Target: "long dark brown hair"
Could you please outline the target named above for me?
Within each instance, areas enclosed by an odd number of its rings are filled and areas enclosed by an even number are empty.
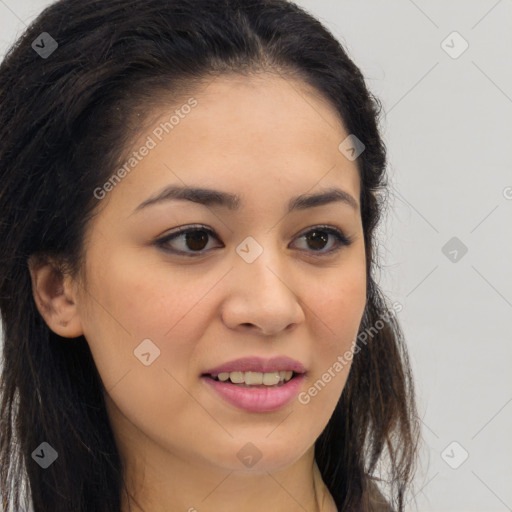
[[[411,371],[400,325],[374,279],[378,265],[374,231],[386,206],[386,150],[377,128],[382,105],[368,90],[362,75],[340,44],[320,22],[292,2],[278,0],[60,0],[44,10],[10,49],[0,67],[0,304],[4,337],[0,419],[0,481],[2,503],[12,503],[16,510],[31,503],[35,512],[120,512],[122,492],[126,489],[122,464],[106,411],[103,386],[84,336],[66,341],[50,330],[36,308],[27,261],[32,254],[60,260],[64,271],[76,276],[84,262],[84,233],[99,204],[93,193],[123,163],[123,155],[138,132],[148,106],[165,96],[168,101],[215,76],[264,72],[298,78],[316,89],[337,111],[347,131],[362,141],[366,149],[357,159],[361,188],[360,203],[366,250],[367,302],[359,333],[372,333],[359,348],[337,407],[315,445],[315,460],[339,510],[373,510],[370,500],[377,481],[386,489],[390,508],[403,512],[415,468],[419,429]],[[56,462],[44,470],[32,460],[32,452],[45,441],[59,453]],[[47,32],[59,46],[45,58],[31,46]]]

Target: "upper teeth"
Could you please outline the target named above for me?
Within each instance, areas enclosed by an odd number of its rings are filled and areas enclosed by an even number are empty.
[[[258,372],[252,372],[223,372],[218,374],[218,379],[221,381],[226,381],[230,379],[232,383],[238,384],[243,383],[247,385],[266,385],[270,386],[275,385],[282,381],[286,382],[292,378],[293,371],[280,371],[264,373]]]

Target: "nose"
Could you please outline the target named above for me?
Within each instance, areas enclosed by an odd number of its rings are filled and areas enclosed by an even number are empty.
[[[226,296],[221,309],[221,316],[224,324],[230,329],[242,331],[250,330],[263,335],[275,335],[287,329],[291,329],[304,321],[305,317],[304,311],[300,301],[294,290],[295,283],[291,272],[286,270],[284,265],[266,249],[253,263],[248,263],[237,256],[235,260],[235,267],[230,275]]]

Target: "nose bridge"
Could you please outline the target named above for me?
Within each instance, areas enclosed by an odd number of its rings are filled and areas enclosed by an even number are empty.
[[[266,333],[277,332],[291,324],[300,322],[303,318],[303,312],[294,288],[290,273],[286,271],[285,255],[272,241],[272,235],[267,236],[259,236],[261,243],[254,238],[250,236],[243,240],[236,248],[236,253],[229,295],[223,313],[224,320],[232,329],[241,324],[251,324],[258,327]]]
[[[235,268],[236,273],[240,276],[241,282],[249,285],[251,293],[265,293],[282,294],[286,295],[293,292],[289,291],[282,281],[283,277],[279,276],[284,273],[284,269],[283,260],[284,254],[280,254],[280,250],[272,241],[272,234],[265,236],[259,235],[260,243],[252,236],[247,237],[236,247],[236,253],[241,261],[236,261]]]

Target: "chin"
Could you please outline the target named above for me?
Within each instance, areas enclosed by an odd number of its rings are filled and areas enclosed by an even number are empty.
[[[216,466],[220,466],[225,470],[249,474],[264,474],[268,472],[277,472],[285,469],[292,465],[300,459],[308,449],[308,445],[301,449],[280,440],[277,444],[263,437],[256,441],[232,442],[235,446],[235,454],[231,449],[227,449],[221,453],[215,455],[212,461]]]

